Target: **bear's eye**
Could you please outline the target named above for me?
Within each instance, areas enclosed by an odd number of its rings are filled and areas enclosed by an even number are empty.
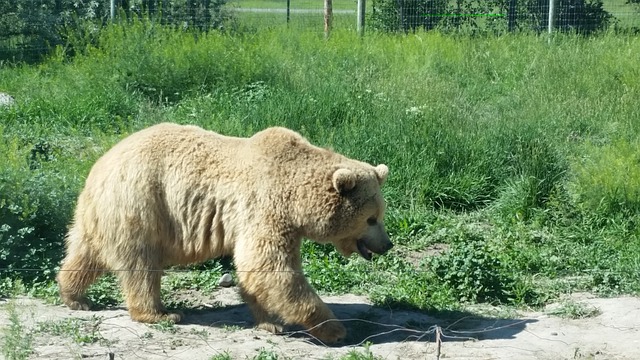
[[[369,226],[373,226],[377,224],[377,219],[374,217],[370,217],[372,218],[367,219],[367,223]]]

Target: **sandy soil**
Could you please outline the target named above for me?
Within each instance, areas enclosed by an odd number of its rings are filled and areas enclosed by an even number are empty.
[[[362,343],[369,342],[373,355],[387,359],[438,359],[456,359],[640,359],[640,299],[629,297],[603,299],[582,295],[572,300],[588,307],[597,307],[599,315],[589,318],[573,320],[547,315],[548,311],[542,312],[517,312],[505,317],[505,311],[494,312],[503,316],[477,315],[469,313],[427,313],[408,311],[397,311],[371,306],[366,298],[352,295],[323,297],[339,318],[343,320],[350,333],[345,345],[329,347],[313,342],[303,332],[294,330],[285,335],[274,335],[253,329],[251,317],[246,306],[241,303],[234,287],[216,291],[214,298],[217,305],[206,304],[207,297],[202,298],[203,306],[188,313],[184,323],[163,328],[132,322],[123,308],[87,312],[71,311],[64,307],[44,304],[40,301],[28,298],[16,298],[15,303],[26,333],[33,334],[33,359],[208,359],[217,354],[229,353],[234,359],[254,358],[261,349],[278,354],[280,359],[318,359],[337,358],[351,351],[365,352]],[[6,329],[9,322],[7,307],[8,299],[0,300],[0,328]],[[77,331],[59,331],[65,321],[75,321]],[[87,343],[78,342],[78,337],[93,335],[94,340]]]

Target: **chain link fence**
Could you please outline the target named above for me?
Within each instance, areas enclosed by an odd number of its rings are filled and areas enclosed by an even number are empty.
[[[147,16],[164,24],[195,30],[256,31],[276,27],[287,27],[293,31],[309,30],[323,32],[326,0],[0,0],[0,61],[36,61],[46,54],[56,45],[65,44],[70,38],[87,37],[109,21],[119,21],[137,16]],[[447,32],[502,34],[515,31],[547,32],[550,10],[555,30],[589,34],[608,29],[638,33],[640,28],[640,0],[554,0],[552,7],[549,0],[368,0],[364,3],[366,31],[403,32],[438,29]],[[332,0],[332,29],[356,30],[358,0]]]

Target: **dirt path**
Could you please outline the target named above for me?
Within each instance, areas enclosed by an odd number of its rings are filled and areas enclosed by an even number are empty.
[[[241,304],[234,288],[218,290],[214,298],[224,306],[210,309],[205,308],[188,313],[185,323],[180,325],[151,326],[132,322],[123,308],[89,312],[75,312],[60,306],[45,305],[40,301],[27,298],[16,298],[15,306],[25,333],[32,333],[33,359],[109,359],[109,353],[116,359],[209,359],[214,355],[227,353],[235,359],[253,358],[262,350],[278,354],[281,359],[318,359],[337,358],[354,350],[364,354],[362,343],[371,342],[369,349],[374,355],[386,359],[437,359],[436,333],[441,331],[440,359],[640,359],[640,299],[628,297],[601,299],[581,296],[573,302],[597,308],[600,315],[584,319],[568,320],[538,312],[522,312],[506,318],[482,317],[468,313],[432,314],[407,311],[393,311],[371,306],[365,298],[353,295],[324,297],[339,318],[343,319],[350,333],[346,346],[328,347],[312,343],[301,333],[292,332],[289,336],[277,336],[252,329],[252,320],[245,305]],[[0,299],[0,327],[7,330],[9,323],[9,301]]]

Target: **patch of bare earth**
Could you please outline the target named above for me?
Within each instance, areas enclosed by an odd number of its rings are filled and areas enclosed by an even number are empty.
[[[450,249],[450,245],[443,243],[436,243],[428,245],[425,249],[419,250],[413,250],[406,251],[403,255],[406,261],[407,261],[416,268],[420,268],[424,260],[427,258],[441,255]]]
[[[329,357],[338,358],[368,341],[373,355],[388,359],[437,359],[439,353],[442,359],[640,359],[640,299],[631,297],[607,298],[582,297],[574,301],[599,309],[598,316],[574,320],[547,315],[543,312],[524,312],[505,318],[475,315],[471,313],[431,313],[415,311],[398,311],[372,306],[365,297],[351,295],[323,297],[349,329],[349,336],[344,346],[330,347],[312,342],[303,332],[293,329],[285,335],[274,335],[252,328],[253,322],[247,307],[240,302],[236,288],[219,289],[210,299],[200,298],[195,310],[187,310],[185,322],[172,326],[151,326],[133,322],[122,308],[90,312],[73,311],[61,306],[47,305],[38,300],[27,298],[15,298],[16,307],[26,331],[34,335],[32,359],[110,359],[207,359],[226,352],[236,359],[253,358],[262,348],[290,359],[321,359]],[[41,324],[67,321],[76,317],[93,323],[94,341],[78,342],[78,334],[65,333],[55,334],[42,330]],[[6,298],[0,306],[0,328],[6,329],[9,323]]]

